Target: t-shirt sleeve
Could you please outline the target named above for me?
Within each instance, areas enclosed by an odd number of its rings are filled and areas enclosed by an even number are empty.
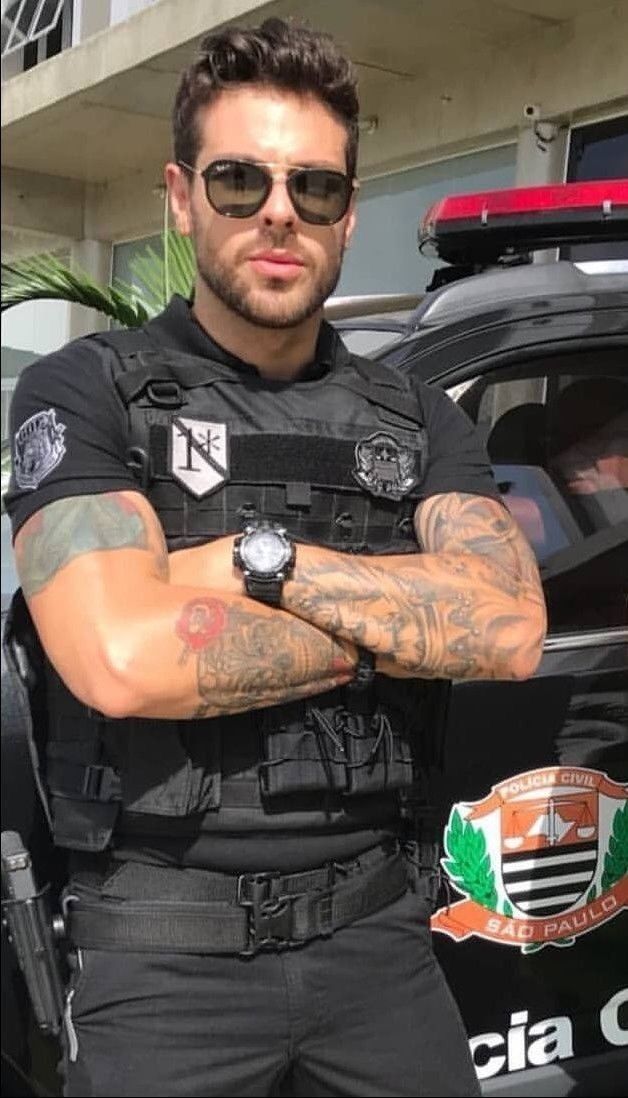
[[[422,499],[437,494],[452,492],[476,494],[500,500],[500,494],[495,481],[485,446],[476,427],[466,413],[439,387],[420,384],[417,389],[424,415],[428,434],[428,456],[427,469],[421,488]]]
[[[78,340],[28,366],[20,376],[11,402],[10,431],[12,471],[5,503],[10,516],[14,535],[30,516],[52,501],[77,495],[138,488],[137,483],[124,461],[128,442],[127,413],[116,391],[108,365],[112,351],[94,345],[90,340]]]

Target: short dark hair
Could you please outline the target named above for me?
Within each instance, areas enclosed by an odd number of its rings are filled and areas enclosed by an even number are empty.
[[[358,143],[358,113],[357,80],[351,63],[341,52],[331,36],[303,25],[272,18],[255,28],[231,26],[205,37],[196,58],[182,75],[174,103],[173,118],[174,159],[194,166],[200,145],[198,110],[212,102],[222,90],[240,85],[263,85],[301,95],[312,95],[326,105],[344,126],[347,132],[346,159],[347,172],[352,179],[355,175]]]
[[[549,431],[548,448],[551,455],[557,454],[582,441],[603,431],[619,417],[628,414],[628,385],[621,377],[601,375],[573,381],[560,392],[549,406]]]

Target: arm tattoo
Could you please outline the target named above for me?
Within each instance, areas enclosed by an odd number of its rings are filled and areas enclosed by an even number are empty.
[[[30,597],[43,590],[63,567],[76,557],[96,551],[124,548],[135,548],[152,552],[160,578],[168,578],[168,559],[164,536],[157,521],[149,525],[137,505],[129,495],[116,492],[66,498],[50,503],[32,516],[21,529],[16,542],[16,554],[18,571],[25,595]]]
[[[544,602],[533,553],[501,504],[477,496],[448,494],[430,498],[417,509],[416,534],[426,553],[384,558],[344,557],[338,553],[319,550],[297,562],[294,577],[284,586],[284,608],[330,632],[371,650],[403,673],[426,677],[463,678],[522,678],[531,673],[540,655],[545,625]]]
[[[198,690],[201,703],[192,715],[197,718],[228,714],[271,705],[315,694],[350,681],[354,667],[337,641],[295,617],[283,613],[284,627],[279,627],[276,613],[261,616],[235,603],[226,603],[215,597],[202,597],[185,604],[174,631],[183,644],[180,662],[185,663],[191,657],[196,659]]]
[[[492,580],[496,586],[501,586],[505,594],[516,596],[524,587],[530,595],[538,591],[539,576],[535,556],[527,542],[503,505],[475,495],[453,493],[446,495],[431,497],[419,507],[415,524],[418,541],[428,553],[472,553],[490,565],[493,570]]]

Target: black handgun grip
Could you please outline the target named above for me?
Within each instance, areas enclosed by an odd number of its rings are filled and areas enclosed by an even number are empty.
[[[6,927],[26,983],[37,1024],[44,1032],[56,1035],[60,1031],[64,1005],[64,993],[57,949],[55,945],[52,913],[48,898],[49,885],[38,891],[33,874],[30,856],[17,832],[3,832],[1,837],[2,849],[2,921]]]

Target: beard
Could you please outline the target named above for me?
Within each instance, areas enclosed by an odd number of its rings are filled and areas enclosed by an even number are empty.
[[[308,286],[286,288],[284,281],[270,279],[264,289],[250,285],[242,273],[221,262],[206,246],[204,250],[197,246],[195,250],[198,275],[213,295],[234,313],[255,326],[270,329],[286,329],[297,327],[318,312],[337,286],[341,272],[344,248],[340,249],[336,258],[320,271]],[[195,242],[198,246],[198,235]]]

